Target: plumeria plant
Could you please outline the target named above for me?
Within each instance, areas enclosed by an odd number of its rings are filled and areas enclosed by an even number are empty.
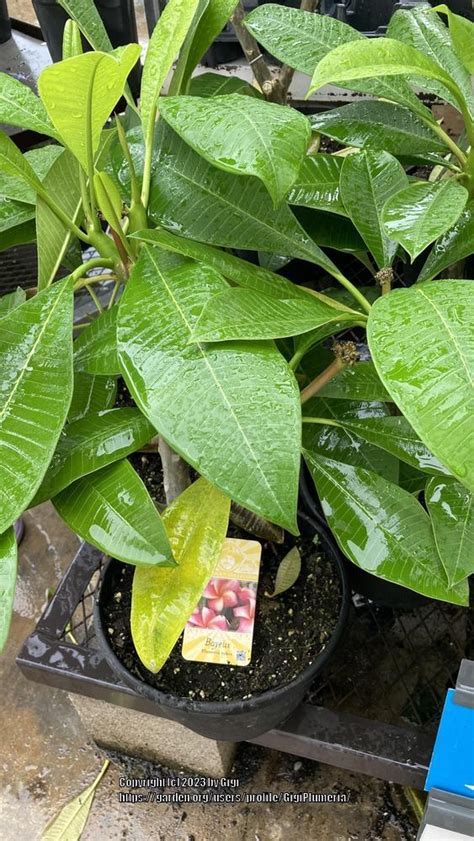
[[[13,525],[26,508],[48,499],[75,532],[113,557],[137,565],[131,621],[145,648],[159,637],[162,654],[149,656],[159,668],[199,601],[215,567],[227,529],[230,501],[264,521],[297,535],[297,501],[302,449],[329,525],[345,555],[367,571],[431,597],[463,605],[468,603],[468,575],[474,571],[472,493],[474,489],[473,404],[473,286],[464,276],[474,237],[474,101],[471,85],[474,26],[441,6],[396,12],[385,38],[370,41],[339,21],[311,12],[311,2],[296,10],[269,3],[247,16],[234,0],[169,0],[150,40],[144,62],[139,104],[133,101],[126,79],[141,54],[138,44],[112,48],[91,0],[60,0],[72,19],[65,28],[64,61],[45,69],[39,80],[39,97],[12,77],[0,76],[0,121],[40,132],[48,142],[23,156],[8,135],[0,133],[1,246],[37,238],[38,287],[1,298],[0,353],[2,404],[0,411],[0,639],[6,638],[15,582],[16,548]],[[193,76],[195,67],[230,16],[255,74],[256,84],[211,73]],[[371,97],[309,118],[288,105],[287,96],[294,68],[310,76],[309,93],[330,82]],[[162,516],[126,456],[158,438],[169,505]],[[417,95],[421,89],[453,106],[463,118],[464,132],[454,139]],[[210,604],[234,597],[216,581],[190,621],[207,626],[218,614]],[[73,326],[73,295],[86,287],[98,308],[89,325]],[[123,377],[137,408],[113,408],[117,376]],[[422,256],[418,281],[407,289],[397,283],[405,264]],[[233,616],[250,621],[252,604],[238,596]],[[288,260],[296,259],[297,283],[277,271]],[[98,297],[96,285],[106,278],[113,286],[108,302]],[[261,53],[263,47],[283,64],[276,74]],[[323,136],[337,141],[337,152],[323,152]],[[357,282],[343,266],[359,265]],[[84,246],[95,249],[95,256],[83,262]],[[66,265],[71,273],[58,281],[58,267]],[[83,53],[80,32],[94,50]],[[202,477],[190,485],[190,467]]]

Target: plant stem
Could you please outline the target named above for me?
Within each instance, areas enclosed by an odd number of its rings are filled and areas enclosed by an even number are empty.
[[[116,119],[117,132],[120,144],[129,170],[131,182],[131,197],[133,203],[140,203],[140,190],[132,157],[130,151],[125,132],[119,116],[117,114]]]
[[[120,282],[117,278],[117,282],[115,284],[110,297],[108,304],[107,309],[111,309],[115,303],[116,297],[120,287]]]
[[[345,276],[338,272],[331,272],[335,279],[339,281],[350,293],[354,298],[363,308],[367,313],[370,313],[371,305],[365,297]]]
[[[288,363],[289,367],[293,370],[295,370],[305,354],[305,351],[300,349],[300,350],[295,351],[294,355],[291,358]]]
[[[73,222],[56,202],[54,201],[43,187],[36,186],[35,189],[37,193],[43,200],[57,217],[76,237],[87,244],[91,244],[91,238]]]
[[[147,209],[149,200],[151,184],[151,177],[153,153],[153,147],[155,124],[157,113],[157,108],[154,106],[149,116],[149,120],[145,140],[145,150],[143,176],[142,180],[141,201],[145,209]]]
[[[307,416],[303,416],[302,420],[304,424],[305,423],[327,425],[341,428],[344,426],[336,421],[332,419],[315,417]]]
[[[273,78],[263,55],[257,42],[253,36],[246,28],[243,23],[246,14],[245,10],[244,3],[240,0],[235,9],[230,19],[237,37],[257,83],[267,99],[278,102],[282,101],[280,83],[278,78]]]
[[[278,75],[278,79],[281,90],[282,96],[285,102],[287,101],[288,93],[295,71],[295,69],[286,64],[283,64]],[[319,5],[319,0],[301,0],[300,7],[301,11],[314,12]]]
[[[336,357],[331,364],[308,385],[301,393],[301,403],[305,403],[318,392],[346,366],[346,365],[340,357]]]
[[[93,301],[96,306],[97,310],[101,313],[103,312],[103,308],[96,294],[90,285],[86,283],[84,285],[86,289]]]
[[[83,278],[87,273],[89,271],[95,268],[114,268],[115,263],[111,258],[107,258],[97,257],[98,258],[93,258],[85,262],[71,273],[75,287],[76,289],[76,282]],[[89,278],[86,283],[97,282],[97,278]],[[86,284],[80,284],[82,285],[77,287],[78,288]],[[103,278],[102,274],[99,278]]]
[[[437,122],[433,122],[424,117],[422,119],[431,130],[438,135],[438,136],[458,159],[463,167],[466,163],[467,159],[465,154]]]
[[[164,486],[167,504],[169,504],[191,484],[188,466],[180,456],[174,452],[164,439],[160,435],[158,448],[162,463],[163,472]]]

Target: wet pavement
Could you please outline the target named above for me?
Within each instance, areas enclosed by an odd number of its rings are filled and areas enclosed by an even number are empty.
[[[88,823],[82,837],[84,841],[127,839],[134,841],[220,841],[277,841],[294,838],[296,834],[317,841],[415,841],[416,830],[412,815],[401,789],[382,782],[244,743],[238,749],[233,776],[240,779],[240,792],[307,792],[347,794],[348,802],[335,804],[255,803],[238,805],[119,803],[120,777],[168,774],[132,759],[115,756],[97,792]],[[9,643],[0,660],[1,705],[0,710],[0,838],[5,841],[39,841],[43,828],[56,812],[95,778],[105,757],[90,741],[66,693],[26,680],[15,665],[14,659],[24,639],[32,629],[46,601],[48,591],[54,588],[77,548],[78,540],[59,520],[49,503],[27,513],[25,537],[21,547],[15,611]]]

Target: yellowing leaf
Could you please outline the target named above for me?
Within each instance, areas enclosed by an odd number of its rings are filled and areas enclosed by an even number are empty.
[[[274,590],[272,594],[266,593],[265,595],[272,598],[284,592],[292,587],[300,575],[301,569],[301,555],[297,546],[294,546],[285,556],[280,563],[277,572]]]
[[[155,673],[161,669],[187,622],[216,566],[227,531],[230,508],[230,499],[201,477],[181,494],[165,511],[162,517],[178,567],[171,569],[137,567],[134,574],[132,594],[131,619],[132,638],[139,657],[146,668]]]
[[[68,803],[52,821],[46,827],[41,837],[41,841],[79,841],[85,827],[96,790],[110,763],[107,759],[104,763],[100,772],[92,784],[88,787],[78,796]]]

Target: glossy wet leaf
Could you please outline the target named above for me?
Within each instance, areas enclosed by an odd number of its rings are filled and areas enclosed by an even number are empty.
[[[345,145],[383,151],[396,155],[422,155],[436,152],[446,154],[447,150],[446,146],[418,115],[407,109],[389,102],[368,100],[353,103],[311,116],[310,121],[313,129]]]
[[[468,197],[468,191],[452,179],[435,183],[421,182],[412,183],[388,200],[383,210],[383,220],[384,228],[391,238],[404,247],[413,260],[430,244],[456,223],[466,204]]]
[[[444,270],[472,254],[474,238],[474,202],[470,201],[466,206],[453,226],[437,239],[428,257],[419,274],[418,281],[431,280]]]
[[[393,15],[388,26],[387,36],[418,50],[434,63],[457,85],[470,109],[474,111],[471,81],[468,72],[456,54],[450,33],[442,21],[428,6],[423,5],[410,11],[400,10]],[[452,103],[456,107],[460,107],[450,87],[443,84],[438,84],[438,80],[431,78],[428,84],[425,78],[421,80],[424,88]]]
[[[413,76],[440,82],[446,87],[458,105],[465,102],[462,92],[457,88],[450,75],[431,59],[411,46],[406,45],[397,40],[385,37],[360,41],[342,45],[323,58],[317,66],[311,81],[309,92],[313,92],[330,83],[356,82],[370,77]]]
[[[29,222],[35,218],[35,207],[28,203],[16,201],[9,198],[6,198],[0,195],[0,233],[4,233],[16,228]]]
[[[202,97],[230,94],[236,94],[247,95],[259,98],[262,96],[255,86],[251,85],[246,81],[235,76],[228,76],[210,72],[206,72],[192,78],[190,82],[189,91],[190,95]]]
[[[300,574],[301,570],[301,555],[297,546],[294,546],[284,557],[279,564],[276,576],[274,588],[273,592],[264,594],[269,598],[273,598],[288,590],[294,585]]]
[[[344,217],[338,217],[336,224],[333,214],[305,207],[294,206],[293,212],[301,225],[315,243],[320,246],[350,253],[358,253],[366,251],[366,246],[362,238],[351,220]]]
[[[0,533],[19,517],[34,495],[42,480],[52,456],[68,411],[72,393],[72,331],[73,299],[71,282],[62,281],[13,310],[0,321],[0,499]]]
[[[339,186],[341,170],[344,162],[343,158],[319,152],[316,156],[306,156],[303,160],[296,180],[287,197],[289,204],[308,207],[332,212],[345,216],[347,213],[341,199]]]
[[[50,144],[26,152],[23,156],[31,167],[33,171],[40,181],[44,181],[55,161],[64,153],[64,149],[60,145]],[[19,202],[25,202],[34,205],[36,204],[37,198],[35,190],[25,182],[19,181],[17,177],[11,176],[1,173],[0,176],[0,196],[4,196]]]
[[[40,99],[29,87],[3,71],[0,75],[0,123],[25,129],[52,137],[57,137],[56,132]]]
[[[67,13],[69,18],[75,21],[84,36],[93,49],[97,51],[108,52],[112,50],[112,45],[102,20],[95,4],[89,0],[58,0],[60,6],[62,6]]]
[[[474,572],[474,507],[472,493],[459,483],[450,479],[433,478],[426,484],[425,498],[432,523],[436,545],[451,586],[458,584]]]
[[[145,134],[151,121],[164,82],[183,43],[199,4],[199,0],[170,0],[162,11],[156,26],[150,38],[143,70],[141,89],[141,113]]]
[[[49,207],[39,195],[37,202],[36,219],[38,262],[38,290],[44,289],[54,280],[71,242],[71,232]],[[44,188],[53,196],[56,203],[76,225],[82,222],[82,204],[80,186],[78,178],[78,164],[74,157],[68,150],[64,150],[58,159],[54,162],[43,183]]]
[[[402,488],[409,492],[418,496],[419,493],[425,489],[426,481],[426,474],[409,465],[405,462],[400,461],[399,478],[398,484]]]
[[[261,6],[245,17],[245,24],[262,46],[282,62],[310,76],[321,59],[335,48],[349,42],[367,42],[366,38],[354,28],[330,16],[310,13],[272,3]],[[430,117],[430,111],[426,109],[403,79],[381,77],[376,79],[363,79],[345,83],[341,82],[341,86],[387,99],[408,106],[414,111]]]
[[[150,200],[150,212],[153,220],[176,233],[214,245],[252,250],[282,251],[290,256],[298,257],[321,266],[331,274],[339,273],[334,264],[304,231],[286,204],[275,210],[265,187],[256,178],[239,176],[219,170],[196,153],[167,126],[161,129],[160,156],[154,171]]]
[[[1,252],[16,245],[23,245],[34,241],[36,237],[36,228],[34,219],[29,220],[5,231],[0,233],[0,252]]]
[[[122,204],[120,193],[112,178],[105,172],[99,171],[94,174],[94,187],[98,207],[105,220],[114,231],[121,232]]]
[[[53,498],[53,504],[62,518],[80,537],[96,546],[108,555],[131,564],[156,564],[173,565],[173,557],[163,524],[155,505],[142,481],[129,462],[125,459],[108,465],[89,475],[83,476]]]
[[[6,643],[9,631],[13,606],[15,590],[17,566],[17,545],[15,533],[13,526],[10,526],[7,531],[0,535],[0,654]]]
[[[121,372],[117,354],[117,343],[116,336],[118,307],[114,306],[110,310],[106,310],[95,318],[88,326],[81,331],[79,336],[74,343],[74,364],[76,369],[90,374],[107,375],[115,375]]]
[[[221,33],[229,19],[236,5],[235,0],[207,0],[205,7],[196,24],[192,35],[192,39],[186,57],[186,63],[183,75],[183,90],[187,88],[190,76],[215,40]],[[191,30],[189,30],[186,41],[190,38]]]
[[[135,570],[132,589],[131,628],[133,642],[142,663],[153,673],[158,672],[164,664],[198,602],[218,562],[227,531],[230,507],[230,501],[220,490],[202,478],[195,482],[169,505],[163,515],[163,520],[178,567],[173,569],[139,568]]]
[[[91,52],[46,67],[40,75],[38,82],[41,97],[52,122],[63,141],[79,161],[86,172],[92,163],[89,158],[95,155],[99,147],[102,129],[111,112],[123,93],[128,75],[137,61],[141,51],[138,44],[128,44],[109,53]],[[91,142],[89,147],[88,140],[90,136]]]
[[[96,790],[103,776],[109,765],[109,759],[104,762],[100,772],[92,784],[85,789],[82,793],[66,804],[59,813],[47,825],[41,836],[41,841],[79,841],[85,828]]]
[[[226,289],[226,281],[211,268],[192,264],[170,270],[160,268],[160,253],[145,245],[120,302],[117,336],[119,356],[124,377],[136,403],[169,444],[197,470],[234,500],[267,519],[295,532],[301,420],[299,390],[292,372],[272,343],[250,342],[202,345],[190,342],[198,315],[210,298]]]
[[[246,339],[269,339],[295,335],[306,332],[329,322],[333,324],[345,321],[348,327],[361,317],[354,311],[345,311],[338,307],[334,307],[322,299],[307,293],[306,297],[279,300],[275,298],[253,290],[235,288],[226,290],[210,299],[203,309],[195,326],[193,336],[193,341],[212,342]]]
[[[340,547],[350,560],[363,569],[386,580],[402,585],[428,597],[467,606],[469,595],[466,582],[450,590],[434,541],[430,519],[416,498],[372,471],[331,460],[319,455],[315,457],[306,453],[305,457],[315,483],[324,513]]]
[[[134,237],[148,243],[203,263],[212,267],[222,275],[240,286],[258,291],[277,298],[283,298],[300,297],[307,294],[302,289],[286,279],[264,268],[237,257],[230,253],[206,244],[197,242],[186,238],[177,236],[164,229],[139,231]]]
[[[68,424],[63,431],[44,479],[33,501],[34,505],[51,498],[78,479],[92,473],[113,462],[120,460],[149,443],[156,433],[155,429],[138,409],[127,407],[92,413],[79,420]]]
[[[441,4],[434,7],[433,11],[442,13],[448,16],[449,29],[453,44],[456,54],[470,74],[474,74],[474,26],[472,22],[463,17],[452,12],[446,4]]]
[[[275,206],[280,204],[295,180],[310,140],[311,133],[309,123],[306,117],[294,109],[250,97],[243,97],[237,93],[228,95],[202,98],[194,96],[164,97],[160,102],[160,114],[177,134],[201,156],[218,168],[231,173],[255,176],[263,182],[271,196]]]
[[[379,402],[338,400],[330,399],[316,395],[304,404],[302,417],[318,417],[336,421],[342,424],[342,428],[326,424],[303,423],[303,447],[314,456],[319,454],[337,461],[372,470],[392,482],[397,482],[399,473],[397,458],[360,436],[355,429],[349,428],[352,422],[368,422],[371,418],[375,424],[384,422],[388,415],[388,410],[385,404]]]
[[[355,432],[365,440],[383,449],[416,468],[429,473],[446,475],[448,471],[425,446],[408,422],[403,416],[388,416],[375,419],[371,417],[353,419],[349,418],[341,421],[345,427]]]
[[[0,130],[0,172],[19,180],[25,185],[31,188],[36,192],[38,188],[41,189],[41,182],[25,155],[24,156],[14,142],[4,132]]]
[[[381,379],[394,400],[423,442],[460,482],[474,491],[474,465],[473,424],[474,402],[472,378],[474,367],[474,301],[471,281],[434,281],[407,289],[394,290],[376,301],[369,316],[367,336],[373,360]]]
[[[342,168],[340,185],[341,197],[346,210],[374,258],[379,269],[390,266],[395,258],[398,246],[394,239],[388,237],[382,226],[382,213],[388,199],[406,186],[408,182],[403,167],[394,157],[386,152],[366,150],[350,155],[345,160]]]
[[[25,302],[26,298],[26,293],[21,287],[17,287],[13,292],[8,293],[0,298],[0,318],[2,318],[9,313],[9,312]]]
[[[74,373],[74,389],[68,416],[68,421],[72,422],[80,419],[89,413],[99,412],[110,408],[114,405],[117,391],[117,383],[116,378],[109,376],[90,375],[76,370]]]

